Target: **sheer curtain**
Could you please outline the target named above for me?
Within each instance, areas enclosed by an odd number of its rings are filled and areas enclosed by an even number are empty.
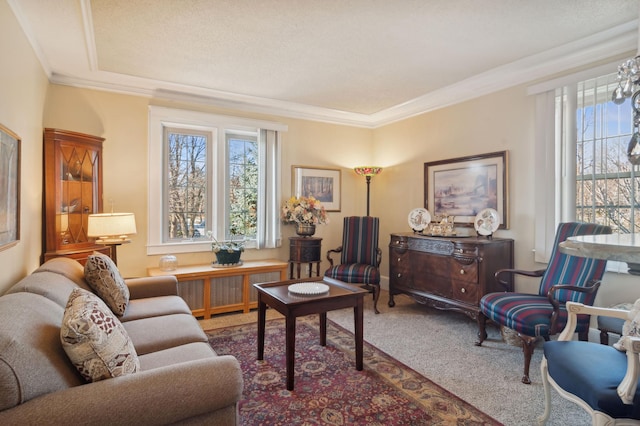
[[[260,155],[261,162],[260,169],[266,171],[260,176],[258,200],[259,206],[258,211],[265,213],[258,216],[257,237],[257,243],[256,248],[260,249],[265,248],[273,248],[281,246],[281,227],[279,215],[279,208],[281,176],[280,171],[281,167],[280,160],[280,135],[278,131],[262,129],[260,132],[261,141],[260,146],[261,150]]]

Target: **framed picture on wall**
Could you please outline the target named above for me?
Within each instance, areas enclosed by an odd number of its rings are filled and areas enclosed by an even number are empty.
[[[7,128],[0,124],[0,250],[6,249],[14,245],[19,241],[20,233],[20,159],[21,154],[20,149],[21,139],[17,135]]]
[[[313,197],[321,202],[327,211],[332,211],[339,212],[341,209],[341,170],[339,169],[304,166],[298,166],[294,165],[292,168],[292,194],[297,197]]]
[[[476,215],[484,209],[491,208],[497,211],[501,219],[499,228],[508,229],[509,225],[508,204],[508,151],[500,151],[491,153],[424,163],[424,174],[425,208],[433,215],[454,215],[456,224],[472,226]]]

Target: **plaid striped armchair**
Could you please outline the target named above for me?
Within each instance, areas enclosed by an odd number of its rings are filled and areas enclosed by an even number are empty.
[[[538,294],[515,293],[512,288],[507,288],[507,292],[488,293],[480,301],[478,320],[478,340],[475,345],[480,346],[487,337],[485,320],[489,319],[498,324],[514,330],[522,341],[524,356],[524,372],[522,383],[530,384],[529,368],[536,341],[540,338],[549,341],[550,337],[563,329],[567,321],[567,312],[565,303],[570,301],[589,305],[593,305],[606,265],[606,261],[568,255],[560,252],[558,245],[569,237],[583,235],[611,234],[611,229],[607,226],[585,223],[572,222],[560,224],[557,229],[555,240],[549,263],[546,269],[534,271],[524,271],[512,269],[504,269],[496,272],[496,279],[502,284],[508,287],[506,280],[499,279],[502,274],[517,274],[532,277],[542,277]],[[590,320],[588,315],[580,315],[576,329],[580,340],[587,341]]]
[[[374,312],[378,314],[377,304],[380,291],[380,274],[379,267],[383,251],[378,247],[379,227],[379,218],[370,216],[360,217],[344,217],[342,246],[328,251],[326,256],[330,264],[324,275],[331,278],[363,287],[373,292],[374,304]],[[340,264],[334,265],[331,253],[340,253]]]

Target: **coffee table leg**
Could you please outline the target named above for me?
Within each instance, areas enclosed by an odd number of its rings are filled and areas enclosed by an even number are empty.
[[[354,308],[355,336],[356,360],[356,369],[359,371],[363,370],[363,297],[358,297],[356,305]]]
[[[327,326],[326,328],[327,318],[327,312],[319,313],[320,338],[320,345],[322,346],[326,346],[326,334]]]
[[[258,293],[258,349],[257,360],[263,360],[264,356],[265,327],[266,317],[266,303],[262,299],[261,293]]]
[[[296,318],[293,316],[286,316],[286,366],[287,386],[287,390],[293,391],[294,387],[294,371],[295,349],[295,338]]]

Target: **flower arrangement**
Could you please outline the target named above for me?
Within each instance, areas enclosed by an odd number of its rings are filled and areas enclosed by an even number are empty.
[[[321,202],[312,197],[297,197],[293,196],[284,202],[281,212],[281,218],[283,222],[289,224],[293,223],[298,224],[314,225],[319,224],[325,224],[329,223],[329,218],[325,209]]]

